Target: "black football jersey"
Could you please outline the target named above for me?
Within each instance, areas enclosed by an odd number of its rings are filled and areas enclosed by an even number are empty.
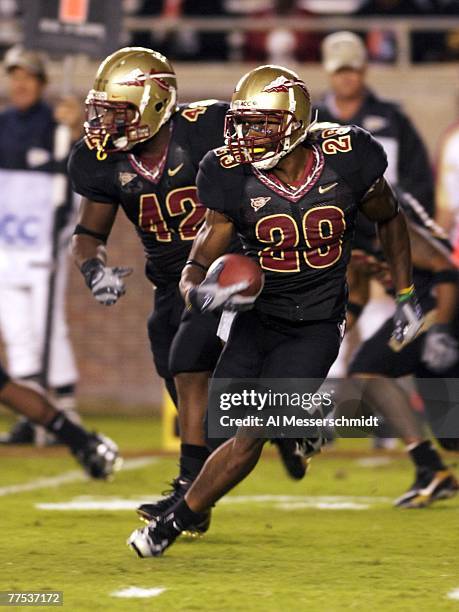
[[[82,139],[74,146],[69,162],[69,173],[75,192],[103,205],[121,205],[126,215],[134,225],[143,245],[147,259],[146,270],[147,277],[155,284],[159,285],[177,282],[189,253],[193,239],[203,221],[206,210],[198,200],[196,184],[196,176],[200,161],[206,152],[222,144],[224,119],[228,106],[225,102],[204,101],[180,106],[169,122],[171,131],[168,148],[155,173],[143,166],[141,159],[136,154],[142,145],[138,145],[129,152],[119,152],[99,155],[96,149],[91,147],[86,139]]]
[[[273,173],[258,170],[251,165],[237,163],[225,147],[209,152],[201,162],[197,182],[200,201],[208,208],[218,211],[232,220],[248,255],[259,262],[265,274],[265,286],[257,301],[257,308],[262,312],[294,321],[329,319],[339,319],[343,316],[347,295],[345,275],[350,253],[356,216],[363,197],[376,180],[383,175],[387,165],[386,156],[381,146],[364,130],[355,126],[348,126],[330,129],[319,125],[313,130],[303,145],[311,149],[313,162],[308,175],[299,187],[290,187],[279,181]]]

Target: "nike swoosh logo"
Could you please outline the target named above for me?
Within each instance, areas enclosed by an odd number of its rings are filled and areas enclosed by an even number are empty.
[[[320,194],[323,194],[329,191],[338,185],[337,181],[333,183],[325,186],[319,186],[319,188],[318,189]]]
[[[176,175],[182,168],[184,164],[185,163],[181,163],[174,169],[169,168],[168,171],[168,176],[172,177]]]

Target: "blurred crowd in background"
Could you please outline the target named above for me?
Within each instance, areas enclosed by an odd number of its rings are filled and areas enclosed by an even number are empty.
[[[201,18],[240,17],[257,19],[268,19],[273,17],[298,18],[315,18],[327,16],[355,17],[405,17],[408,21],[414,17],[437,17],[459,15],[459,0],[123,0],[124,15],[131,17]],[[250,61],[257,62],[290,60],[299,62],[320,60],[320,44],[327,32],[280,26],[263,30],[250,30],[232,29],[205,31],[193,26],[168,29],[160,32],[151,30],[146,20],[145,30],[133,31],[126,43],[154,48],[164,53],[173,60],[186,61]],[[414,30],[410,33],[411,61],[415,63],[451,61],[459,60],[459,29],[436,30],[434,22],[431,29]],[[371,62],[393,63],[397,56],[397,39],[394,30],[384,25],[359,32],[365,40]],[[25,0],[0,0],[0,18],[21,17],[26,5]]]

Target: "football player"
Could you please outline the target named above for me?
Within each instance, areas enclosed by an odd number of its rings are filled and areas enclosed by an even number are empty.
[[[49,432],[55,435],[58,440],[67,446],[88,475],[97,479],[105,479],[112,475],[122,464],[117,445],[110,439],[102,435],[88,432],[82,426],[71,421],[64,412],[53,407],[42,393],[24,383],[20,383],[12,380],[0,364],[0,401],[14,411],[24,416],[35,424],[41,425]]]
[[[222,302],[220,285],[204,280],[206,270],[215,259],[225,252],[235,231],[239,234],[247,254],[260,263],[265,275],[265,285],[252,310],[238,313],[214,374],[214,378],[303,378],[323,380],[337,355],[342,335],[346,304],[346,271],[357,212],[361,211],[372,221],[376,222],[382,247],[390,267],[397,294],[401,300],[394,316],[394,338],[402,344],[410,341],[422,325],[422,316],[412,283],[409,239],[403,214],[399,212],[397,200],[383,177],[387,163],[383,148],[365,131],[356,127],[312,129],[310,97],[306,86],[294,72],[277,66],[262,66],[246,74],[237,84],[226,120],[225,132],[228,146],[209,152],[201,162],[197,181],[200,200],[209,210],[191,250],[192,265],[185,266],[180,287],[191,310],[211,309]],[[203,519],[213,504],[249,474],[257,463],[265,440],[247,437],[240,432],[213,452],[182,501],[148,526],[131,534],[128,543],[142,557],[160,555],[183,530]]]
[[[410,194],[402,192],[398,198],[409,219],[408,225],[413,259],[413,279],[422,309],[426,314],[426,325],[410,344],[400,349],[390,341],[392,325],[390,318],[359,348],[349,367],[349,376],[373,380],[366,387],[366,398],[372,408],[384,416],[402,437],[416,470],[415,480],[411,487],[394,502],[396,506],[406,508],[422,508],[436,500],[452,497],[457,493],[459,485],[453,473],[446,467],[437,451],[423,433],[418,420],[414,415],[408,396],[395,380],[401,376],[416,375],[420,392],[431,398],[425,401],[427,416],[434,433],[451,408],[446,388],[431,383],[433,378],[455,378],[459,376],[459,344],[458,274],[449,256],[450,247],[440,227],[436,225],[418,201]],[[363,219],[359,219],[354,245],[360,250],[351,267],[350,296],[348,324],[354,324],[366,303],[370,278],[381,273],[381,255],[374,227]],[[440,444],[448,450],[459,450],[458,438],[444,438],[444,433],[438,437]],[[432,402],[432,389],[433,385],[437,396]]]
[[[155,287],[155,306],[148,322],[148,331],[155,365],[179,411],[179,427],[181,439],[180,474],[172,483],[172,491],[158,503],[141,505],[139,515],[149,518],[164,511],[184,494],[208,457],[203,425],[207,396],[207,383],[221,350],[221,343],[216,334],[218,319],[215,313],[186,312],[182,318],[184,303],[178,287],[181,271],[187,262],[192,242],[205,217],[205,209],[197,198],[196,177],[199,162],[207,152],[223,143],[224,118],[229,104],[212,100],[178,105],[176,76],[170,63],[164,56],[150,49],[127,47],[119,50],[102,62],[86,101],[87,118],[85,126],[86,137],[75,146],[68,164],[74,190],[83,196],[78,222],[73,239],[74,258],[96,300],[105,305],[113,305],[125,292],[125,277],[132,271],[128,268],[108,266],[105,246],[120,205],[138,233],[146,254],[146,276]],[[304,465],[303,460],[291,453],[292,466]],[[237,241],[228,248],[240,248]]]

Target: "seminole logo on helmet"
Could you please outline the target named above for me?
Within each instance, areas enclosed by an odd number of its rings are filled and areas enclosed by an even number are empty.
[[[308,99],[310,99],[310,95],[308,90],[304,82],[298,79],[288,79],[284,76],[279,76],[270,83],[264,87],[262,91],[265,93],[288,93],[290,89],[294,88],[296,86],[300,87],[306,95]]]
[[[166,91],[170,91],[173,87],[165,81],[164,78],[175,78],[175,74],[163,72],[156,72],[152,69],[147,75],[137,68],[123,78],[123,80],[116,82],[116,85],[144,87],[148,79],[155,81],[160,88]]]

